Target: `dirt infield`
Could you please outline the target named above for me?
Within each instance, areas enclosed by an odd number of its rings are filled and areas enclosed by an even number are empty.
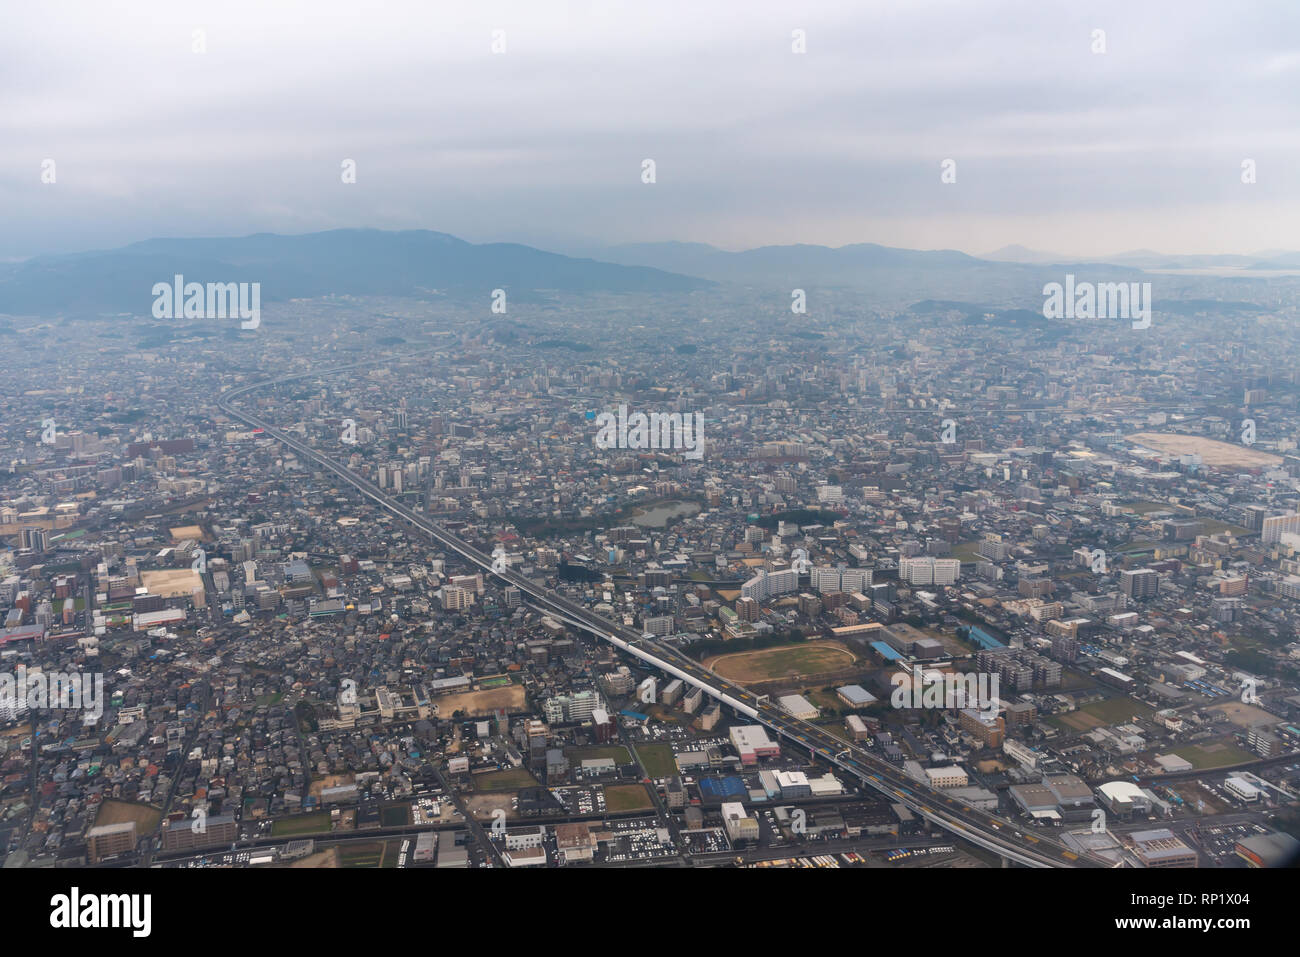
[[[1166,455],[1177,456],[1192,454],[1200,454],[1205,467],[1243,467],[1250,468],[1276,466],[1283,462],[1281,457],[1267,453],[1253,450],[1245,446],[1189,435],[1141,432],[1125,436],[1127,441]]]
[[[148,805],[112,800],[102,802],[95,819],[95,826],[117,824],[136,821],[138,837],[152,832],[158,827],[161,817],[161,810]]]
[[[509,712],[519,712],[526,708],[526,690],[520,685],[443,695],[431,699],[438,717],[449,718],[458,710],[464,711],[467,716],[487,716],[493,714],[498,708],[504,708]]]
[[[840,671],[856,662],[857,658],[848,648],[836,641],[819,640],[778,647],[716,656],[706,661],[705,666],[725,678],[744,683],[784,678],[796,675],[807,677]]]
[[[1230,701],[1213,706],[1207,710],[1224,714],[1230,722],[1240,727],[1250,727],[1257,724],[1266,723],[1277,720],[1261,708],[1237,701]]]
[[[324,788],[346,786],[355,783],[355,774],[330,774],[309,783],[309,795],[319,799]]]
[[[175,597],[189,597],[196,594],[201,597],[204,593],[203,581],[198,572],[189,568],[152,571],[145,571],[140,574],[141,581],[151,594],[166,598]]]
[[[332,869],[340,867],[336,848],[331,848],[315,853],[295,861],[289,865],[290,868],[301,869]]]
[[[511,804],[512,793],[496,794],[478,794],[467,796],[465,802],[471,816],[477,821],[492,821],[498,811],[502,812],[508,820],[518,818],[518,814]]]

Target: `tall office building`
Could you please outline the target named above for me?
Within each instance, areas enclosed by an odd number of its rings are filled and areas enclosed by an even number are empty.
[[[22,546],[35,552],[42,553],[46,551],[48,538],[46,530],[35,526],[23,528],[21,534]]]

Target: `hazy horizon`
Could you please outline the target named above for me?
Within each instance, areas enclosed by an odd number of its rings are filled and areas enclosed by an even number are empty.
[[[176,241],[199,239],[239,239],[260,234],[270,234],[291,237],[331,231],[404,231],[445,233],[474,244],[515,243],[572,256],[588,255],[583,250],[590,246],[593,252],[603,245],[611,251],[621,246],[654,245],[660,244],[707,245],[720,252],[743,252],[760,246],[725,246],[698,240],[681,240],[671,239],[652,241],[606,242],[588,237],[572,239],[557,236],[522,238],[470,238],[433,227],[414,226],[400,229],[362,224],[333,226],[318,230],[287,231],[263,230],[253,233],[210,234],[201,232],[185,235],[156,235],[134,237],[110,248],[115,249],[153,240]],[[950,247],[900,247],[869,238],[846,243],[790,242],[766,243],[762,246],[775,247],[806,245],[837,249],[859,245],[874,245],[931,252],[956,251],[976,258],[1010,262],[1018,261],[993,259],[999,253],[1015,250],[1034,255],[1032,262],[1042,264],[1080,262],[1086,259],[1111,260],[1143,254],[1176,257],[1223,256],[1265,257],[1281,253],[1294,254],[1295,250],[1261,249],[1212,253],[1196,250],[1118,249],[1098,254],[1036,249],[1021,243],[1011,243],[997,249],[979,250]],[[30,255],[0,258],[0,262],[19,263],[42,256],[101,251],[96,248],[86,247]]]

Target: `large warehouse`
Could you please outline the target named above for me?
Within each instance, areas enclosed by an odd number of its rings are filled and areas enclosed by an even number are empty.
[[[820,711],[801,695],[793,694],[780,697],[779,702],[782,708],[796,718],[810,721],[818,717]]]

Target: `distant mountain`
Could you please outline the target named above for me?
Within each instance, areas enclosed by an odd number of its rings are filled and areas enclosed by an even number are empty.
[[[976,257],[954,250],[914,250],[865,243],[834,247],[806,244],[766,246],[731,253],[703,243],[664,242],[580,247],[583,254],[614,263],[646,266],[726,282],[778,285],[820,284],[853,287],[873,287],[902,276],[912,280],[936,272],[966,271],[970,277],[1019,281],[1029,274],[1047,276],[1068,271],[1089,271],[1094,279],[1132,277],[1147,270],[1300,269],[1300,253],[1276,250],[1249,254],[1168,254],[1143,248],[1095,258],[1073,256],[1012,244]]]
[[[1165,254],[1152,250],[1143,248],[1118,253],[1105,257],[1113,261],[1122,262],[1145,261],[1162,261],[1171,258]]]
[[[1285,266],[1255,266],[1262,259],[1266,258],[1264,254],[1243,255],[1233,254],[1168,254],[1142,249],[1112,255],[1105,258],[1109,262],[1151,270],[1237,268],[1289,268]],[[1278,253],[1284,256],[1297,254]]]
[[[1044,282],[1059,281],[1071,270],[1099,281],[1135,280],[1142,274],[1138,268],[1123,265],[1087,263],[990,261],[953,250],[914,250],[864,243],[835,248],[808,244],[767,246],[732,253],[706,244],[669,242],[612,246],[598,250],[599,257],[613,262],[648,266],[717,281],[773,290],[803,288],[811,294],[823,287],[866,292],[877,303],[899,305],[915,300],[919,293],[952,300],[982,299],[1029,302],[1040,298]]]
[[[1300,268],[1300,252],[1276,251],[1258,254],[1258,259],[1247,268],[1255,270],[1286,269],[1291,270]]]
[[[999,262],[1050,264],[1066,262],[1072,258],[1061,254],[1034,250],[1018,244],[1012,244],[980,256],[984,260]]]
[[[591,292],[689,292],[713,285],[707,280],[669,273],[656,268],[577,259],[515,243],[472,244],[446,234],[422,230],[394,232],[368,229],[349,229],[290,236],[266,233],[234,238],[152,239],[114,250],[41,257],[0,267],[0,313],[49,315],[76,312],[148,312],[152,305],[152,286],[182,273],[187,282],[260,282],[263,303],[329,295],[482,297],[485,301],[493,289],[501,288],[518,300],[540,291]]]
[[[865,274],[881,270],[912,269],[924,271],[975,268],[986,265],[980,260],[955,250],[923,251],[888,247],[870,243],[854,244],[836,248],[809,244],[767,246],[736,252],[720,250],[707,244],[668,242],[632,244],[609,247],[602,255],[611,262],[641,265],[722,281],[745,283],[800,282],[810,284],[857,285]]]
[[[915,250],[865,243],[834,247],[805,244],[766,246],[731,252],[701,242],[663,242],[565,248],[582,255],[564,255],[517,243],[473,243],[439,232],[350,229],[299,235],[259,234],[235,238],[151,239],[118,249],[36,258],[18,263],[0,263],[0,314],[59,315],[116,313],[147,314],[152,306],[152,287],[181,273],[190,282],[261,282],[262,303],[335,295],[414,297],[444,296],[460,301],[487,299],[493,289],[504,288],[513,303],[534,300],[548,292],[685,293],[728,282],[768,292],[804,289],[815,299],[818,290],[843,289],[880,305],[904,307],[920,298],[999,305],[981,309],[980,315],[1006,307],[1039,309],[1045,282],[1061,282],[1068,273],[1093,282],[1136,281],[1148,270],[1222,270],[1221,279],[1168,274],[1161,276],[1161,299],[1206,298],[1223,287],[1225,299],[1248,300],[1254,285],[1269,280],[1250,271],[1300,269],[1300,253],[1279,251],[1251,256],[1174,256],[1138,249],[1095,262],[1077,261],[1013,245],[988,255],[1008,257],[998,261],[953,250]]]

